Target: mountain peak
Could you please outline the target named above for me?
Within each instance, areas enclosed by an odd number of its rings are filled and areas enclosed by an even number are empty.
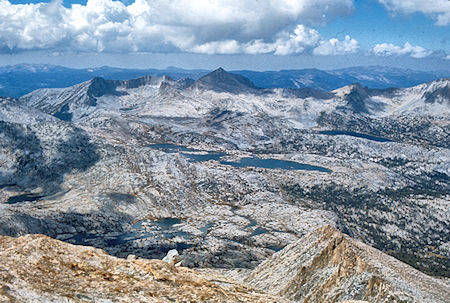
[[[245,81],[250,86],[254,86],[249,79],[244,77],[237,74],[233,74],[226,71],[221,67],[220,67],[206,75],[199,79],[199,80],[204,79],[210,79],[215,78],[219,80],[233,79],[236,80]]]
[[[448,79],[442,79],[431,82],[427,84],[427,87],[425,92],[423,96],[426,103],[445,103],[445,101],[448,105],[450,98],[450,78],[446,78]]]
[[[223,68],[219,67],[219,68],[204,76],[195,82],[193,86],[200,89],[213,90],[213,91],[239,93],[252,91],[252,90],[256,89],[255,85],[247,78],[240,75],[227,72]]]
[[[220,67],[215,70],[210,73],[213,73],[217,74],[224,73],[228,73],[221,67]]]
[[[389,299],[396,302],[402,301],[413,302],[445,302],[450,293],[449,289],[445,283],[424,274],[409,266],[378,250],[353,239],[328,225],[318,228],[291,244],[262,263],[244,280],[247,284],[259,289],[269,291],[273,294],[282,296],[287,299],[303,302],[303,300],[311,302],[339,302],[346,299],[355,298],[372,302],[384,302]]]
[[[354,83],[356,84],[351,85],[348,87],[348,91],[344,94],[344,98],[347,102],[347,107],[355,113],[364,113],[368,114],[370,112],[369,111],[366,105],[366,101],[370,98],[367,91],[367,88],[363,87],[358,83]]]
[[[116,86],[114,82],[114,81],[109,80],[105,80],[104,78],[99,77],[95,77],[90,81],[89,85],[88,90],[87,92],[89,97],[94,98],[102,96],[106,94],[115,94],[116,92]]]

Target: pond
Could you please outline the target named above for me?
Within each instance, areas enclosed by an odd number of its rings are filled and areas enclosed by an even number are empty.
[[[334,136],[343,135],[351,136],[365,139],[378,142],[392,142],[394,141],[386,138],[373,136],[361,133],[354,132],[350,131],[330,130],[328,131],[320,131],[319,133],[321,134]]]
[[[239,161],[228,161],[222,160],[222,158],[230,155],[228,153],[193,149],[187,147],[173,144],[153,144],[148,146],[150,149],[157,149],[169,153],[178,153],[187,158],[192,162],[202,162],[212,160],[218,161],[221,164],[236,167],[252,167],[273,169],[292,170],[303,170],[324,172],[328,173],[332,171],[324,167],[317,166],[284,160],[274,159],[265,159],[254,156],[241,158]]]
[[[19,195],[10,197],[6,202],[6,204],[14,204],[24,202],[30,202],[39,200],[44,197],[42,195],[30,194],[22,194],[24,195]]]
[[[110,246],[116,246],[121,245],[130,241],[139,240],[137,239],[154,238],[152,239],[160,238],[171,239],[177,237],[190,238],[190,234],[174,229],[173,226],[182,222],[177,218],[162,218],[162,219],[150,221],[146,221],[146,225],[144,227],[143,223],[144,221],[140,221],[132,225],[132,230],[126,233],[119,235],[115,238],[107,240],[107,244]]]
[[[332,171],[323,167],[306,164],[299,163],[291,161],[282,160],[274,159],[266,159],[255,157],[246,157],[237,162],[233,162],[221,161],[220,163],[225,165],[229,165],[235,167],[255,167],[272,169],[293,170],[300,170],[317,171],[330,173]]]
[[[187,239],[191,237],[190,234],[180,231],[173,227],[175,225],[181,223],[181,220],[177,218],[163,218],[158,220],[146,221],[146,226],[142,225],[144,221],[140,221],[132,225],[132,229],[129,231],[107,239],[105,241],[107,246],[119,246],[131,241],[148,238],[157,239],[171,239],[178,236]],[[78,234],[68,239],[67,241],[74,244],[83,245],[92,245],[91,241],[94,240],[103,242],[103,235],[97,234],[88,234]]]

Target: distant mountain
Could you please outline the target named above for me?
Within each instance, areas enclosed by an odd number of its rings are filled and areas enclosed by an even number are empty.
[[[194,87],[202,89],[207,89],[216,91],[235,92],[245,92],[256,88],[254,84],[247,78],[238,74],[228,73],[224,69],[220,68],[204,76],[198,80],[194,83]]]
[[[233,74],[243,76],[249,79],[252,83],[245,86],[254,86],[264,88],[311,88],[323,90],[331,90],[348,85],[358,83],[362,86],[373,88],[408,87],[450,76],[450,71],[427,72],[378,66],[370,67],[356,67],[327,71],[315,69],[269,71],[262,72],[243,70],[233,71]],[[128,69],[109,67],[104,67],[84,69],[75,69],[51,65],[41,65],[21,64],[17,65],[0,67],[0,96],[19,97],[39,88],[58,88],[71,86],[96,77],[107,79],[123,80],[142,77],[147,75],[156,76],[167,75],[174,79],[190,78],[196,81],[211,71],[201,69],[189,70],[174,67],[170,67],[164,70],[154,69]]]
[[[62,120],[67,121],[71,121],[73,117],[80,118],[87,115],[96,109],[97,105],[97,99],[105,95],[114,96],[128,95],[127,90],[138,88],[144,86],[151,93],[163,86],[162,83],[170,83],[175,86],[175,81],[166,76],[159,77],[155,76],[145,76],[140,78],[128,80],[106,80],[100,77],[96,77],[91,80],[66,88],[51,88],[39,89],[22,97],[21,102],[33,108],[37,108]]]
[[[246,71],[235,71],[235,73],[248,77],[257,87],[265,87],[302,88],[306,87],[327,90],[331,90],[351,84],[358,83],[363,86],[374,88],[408,87],[435,80],[442,78],[450,77],[450,71],[442,71],[428,72],[379,66],[372,66],[370,67],[354,67],[342,69],[325,71],[316,69],[269,71],[262,72]]]
[[[331,111],[346,112],[353,114],[358,114],[380,116],[395,114],[413,113],[421,115],[440,115],[448,110],[449,104],[450,79],[443,79],[407,88],[372,89],[356,84],[348,85],[332,91],[326,91],[307,88],[258,88],[247,78],[237,74],[231,73],[219,68],[195,81],[191,79],[185,79],[175,80],[167,76],[149,76],[128,80],[108,80],[98,77],[67,88],[48,88],[36,90],[20,98],[20,102],[66,121],[79,120],[89,116],[99,108],[110,111],[119,111],[137,109],[153,111],[159,109],[165,114],[183,116],[190,115],[198,117],[202,116],[204,112],[210,112],[214,116],[217,110],[222,107],[221,102],[208,98],[202,101],[193,99],[196,91],[200,94],[207,92],[254,95],[259,97],[282,94],[283,98],[303,99],[310,98],[315,104],[313,108]],[[250,108],[246,102],[235,102],[233,106],[222,110],[240,113],[250,113],[255,114],[255,108],[266,111],[259,103]],[[165,103],[169,97],[172,104],[180,103],[173,108],[166,108]],[[150,100],[163,106],[158,106],[147,104]],[[277,108],[277,104],[271,104],[269,108]],[[292,114],[288,111],[286,118]]]
[[[209,72],[205,70],[185,70],[171,67],[166,70],[148,69],[126,69],[110,67],[104,67],[84,69],[75,69],[51,65],[39,65],[22,64],[18,65],[0,67],[0,96],[5,96],[17,98],[37,89],[44,88],[60,88],[72,86],[82,82],[90,80],[96,77],[100,77],[105,79],[124,80],[143,77],[148,75],[157,76],[167,75],[173,78],[178,79],[189,77],[197,79]]]
[[[336,76],[328,72],[316,69],[305,69],[301,70],[292,70],[270,71],[259,72],[244,70],[235,72],[252,80],[255,85],[259,87],[270,88],[278,87],[289,88],[303,88],[308,87],[317,89],[330,90],[350,84],[356,83],[353,81],[349,81],[338,76]]]

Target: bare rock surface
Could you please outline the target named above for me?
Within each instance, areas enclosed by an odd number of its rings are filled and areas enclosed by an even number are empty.
[[[344,300],[361,300],[373,303],[384,302],[426,302],[441,303],[450,302],[450,285],[442,280],[433,278],[367,245],[357,241],[329,226],[324,226],[301,238],[298,242],[291,244],[258,266],[244,281],[255,287],[297,302],[319,302],[323,303],[342,302],[362,302]]]
[[[0,236],[0,302],[134,302],[276,302],[288,302],[278,297],[268,295],[249,287],[223,277],[204,274],[182,267],[175,267],[161,260],[130,259],[126,260],[107,255],[104,251],[90,247],[72,245],[41,235],[29,235],[16,238]]]

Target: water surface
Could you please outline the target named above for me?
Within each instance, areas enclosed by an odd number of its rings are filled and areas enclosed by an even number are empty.
[[[310,171],[331,172],[331,170],[323,167],[306,164],[290,161],[274,159],[266,159],[255,157],[244,157],[246,158],[241,158],[238,162],[234,162],[222,161],[220,163],[225,165],[229,165],[235,167],[252,167],[273,169],[292,170],[306,170]]]
[[[241,158],[239,161],[229,161],[221,160],[225,157],[230,156],[229,154],[223,152],[219,152],[204,150],[192,149],[185,146],[170,144],[153,144],[148,146],[149,148],[156,149],[169,153],[179,153],[190,161],[193,162],[203,162],[213,160],[217,161],[221,164],[236,167],[240,167],[244,168],[249,167],[265,168],[270,169],[295,170],[303,170],[324,172],[328,173],[332,171],[324,167],[300,163],[291,161],[275,159],[265,159],[254,156]]]
[[[344,135],[356,137],[378,142],[390,142],[394,141],[386,138],[374,136],[366,134],[349,131],[331,130],[328,131],[321,131],[318,133],[322,134],[334,136],[340,135]]]
[[[39,200],[45,196],[33,194],[23,194],[21,195],[13,196],[9,198],[6,202],[6,204],[14,204],[24,202],[30,202]]]

